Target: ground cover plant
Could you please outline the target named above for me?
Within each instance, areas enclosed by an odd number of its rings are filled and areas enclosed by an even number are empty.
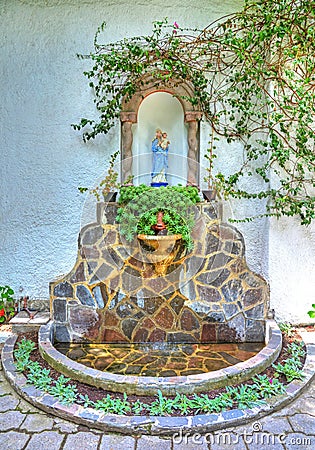
[[[161,187],[158,189],[142,184],[139,186],[128,186],[120,188],[118,203],[119,203],[116,220],[120,225],[120,233],[129,242],[133,240],[137,234],[154,235],[155,233],[151,226],[157,223],[157,213],[161,211],[163,214],[163,221],[167,228],[168,234],[181,234],[184,246],[190,251],[193,247],[193,241],[191,237],[191,232],[195,223],[193,205],[201,201],[196,187],[188,186],[173,186]]]
[[[41,357],[39,353],[35,348],[36,334],[29,339],[21,338],[14,351],[15,361],[17,370],[24,373],[29,383],[42,390],[56,397],[61,403],[70,404],[75,402],[81,404],[85,407],[91,407],[109,413],[132,415],[187,415],[215,413],[235,408],[246,409],[262,404],[270,397],[285,393],[285,386],[294,379],[303,379],[302,369],[305,356],[305,352],[302,340],[296,340],[297,334],[289,338],[284,334],[284,346],[280,356],[275,364],[263,373],[255,376],[248,382],[199,394],[188,395],[178,394],[173,397],[166,397],[159,391],[155,397],[139,397],[131,395],[113,393],[77,382],[65,377],[51,368]]]

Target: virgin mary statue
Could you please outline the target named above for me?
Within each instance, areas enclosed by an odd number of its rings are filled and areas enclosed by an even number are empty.
[[[167,175],[168,161],[168,152],[170,143],[167,139],[167,133],[162,133],[161,129],[157,129],[156,132],[155,137],[152,141],[152,146],[153,160],[152,171],[151,175],[152,179],[151,186],[164,186],[168,185],[166,175]]]

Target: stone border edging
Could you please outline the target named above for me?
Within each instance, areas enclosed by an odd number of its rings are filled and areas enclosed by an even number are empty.
[[[38,337],[39,350],[42,356],[54,369],[75,380],[114,392],[148,396],[155,395],[159,389],[164,396],[174,396],[178,393],[185,394],[198,393],[246,381],[256,374],[262,372],[274,362],[280,353],[282,346],[282,334],[275,321],[266,320],[266,335],[268,339],[265,347],[254,356],[245,361],[236,364],[223,369],[205,373],[184,376],[162,377],[155,377],[128,375],[123,375],[100,371],[95,369],[86,367],[72,360],[58,351],[53,345],[52,329],[53,321],[41,327]]]
[[[302,381],[294,381],[287,385],[286,394],[268,399],[266,404],[250,409],[242,410],[236,409],[216,414],[189,416],[123,416],[111,414],[106,414],[91,408],[85,408],[81,405],[75,404],[68,406],[62,404],[54,397],[41,391],[26,383],[26,379],[23,374],[16,372],[13,359],[13,351],[17,336],[12,336],[7,339],[2,352],[2,361],[5,377],[19,394],[35,406],[47,412],[71,421],[108,432],[115,432],[123,434],[170,435],[180,432],[210,432],[244,424],[250,421],[255,420],[286,406],[301,393],[314,377],[315,371],[315,341],[306,344],[307,354],[303,371],[306,378]]]

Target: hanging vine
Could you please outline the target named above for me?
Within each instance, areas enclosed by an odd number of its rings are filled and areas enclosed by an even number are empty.
[[[203,111],[203,116],[211,125],[216,137],[223,137],[229,142],[240,141],[244,144],[245,156],[239,168],[231,176],[220,172],[214,176],[226,195],[238,198],[251,198],[268,199],[266,215],[299,216],[302,224],[309,224],[315,216],[315,148],[314,144],[315,120],[315,2],[303,0],[246,0],[243,10],[214,22],[203,30],[180,28],[176,22],[171,25],[165,20],[153,23],[152,35],[129,38],[114,43],[104,44],[98,43],[106,25],[101,25],[95,35],[93,53],[78,57],[92,59],[93,68],[85,73],[95,93],[95,101],[99,114],[99,121],[83,118],[74,128],[83,130],[83,139],[88,140],[109,131],[120,114],[122,102],[129,99],[139,90],[144,88],[146,76],[154,80],[156,87],[172,80],[189,82],[193,87],[193,95],[184,98]],[[255,192],[242,189],[242,179],[253,176],[261,178],[265,183],[265,189]]]

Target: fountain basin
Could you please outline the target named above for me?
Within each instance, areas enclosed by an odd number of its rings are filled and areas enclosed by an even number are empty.
[[[119,343],[56,343],[55,348],[69,358],[87,367],[91,367],[100,371],[126,375],[162,377],[167,377],[191,375],[209,372],[225,368],[244,361],[257,354],[264,347],[262,343],[223,343],[202,344],[198,343],[180,344],[160,342],[151,343],[135,343],[131,344]]]
[[[178,252],[179,248],[178,244],[182,238],[182,234],[164,235],[148,235],[140,234],[137,236],[140,243],[140,247],[142,254],[148,262],[154,264],[155,273],[159,276],[165,276],[168,268],[175,258]],[[146,245],[144,247],[141,243]]]
[[[93,368],[88,368],[64,355],[54,347],[53,330],[53,321],[41,328],[39,334],[39,349],[42,356],[52,367],[75,380],[114,392],[141,395],[156,395],[159,389],[166,396],[176,395],[176,393],[192,394],[245,381],[269,367],[276,359],[281,351],[282,343],[281,333],[275,321],[269,319],[266,323],[266,346],[254,356],[243,362],[222,369],[204,373],[182,376],[163,377],[124,375],[100,371]]]

